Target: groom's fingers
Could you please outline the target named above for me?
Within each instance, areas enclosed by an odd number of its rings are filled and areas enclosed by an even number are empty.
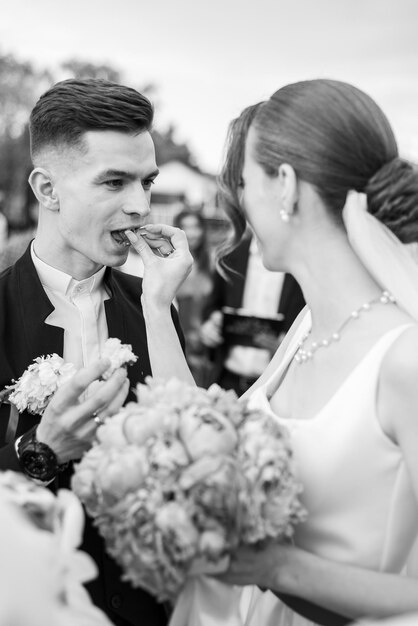
[[[144,265],[151,260],[154,255],[150,247],[143,237],[139,236],[139,237],[133,232],[130,230],[126,230],[125,233],[131,244],[133,248],[137,251],[141,258],[144,263]]]
[[[185,252],[189,251],[187,238],[184,231],[176,227],[165,224],[148,224],[139,229],[148,242],[151,246],[153,241],[167,243],[172,246],[176,250]]]
[[[165,224],[154,224],[150,225],[146,225],[149,230],[151,226],[150,234],[155,233],[171,241],[172,244],[175,249],[188,251],[188,241],[186,235],[184,231],[176,227]]]
[[[110,359],[96,359],[90,366],[78,370],[68,382],[60,387],[50,402],[51,408],[60,413],[72,405],[76,405],[81,394],[84,393],[91,383],[99,379],[106,370],[111,364]]]
[[[161,237],[155,237],[151,235],[147,234],[143,234],[142,237],[150,247],[155,254],[162,257],[166,257],[171,255],[175,249],[169,240],[165,238]]]
[[[163,237],[145,233],[147,232],[141,233],[139,237],[128,229],[125,233],[134,249],[139,253],[144,263],[147,261],[151,260],[153,255],[159,256],[164,258],[171,255],[175,249],[169,240]]]

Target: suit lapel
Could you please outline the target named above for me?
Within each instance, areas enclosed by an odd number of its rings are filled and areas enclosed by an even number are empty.
[[[114,337],[120,339],[122,343],[129,343],[127,336],[127,331],[122,308],[122,305],[124,294],[120,292],[119,286],[114,279],[111,268],[107,268],[104,279],[106,284],[110,291],[110,298],[104,302],[109,338]]]
[[[13,269],[13,281],[16,287],[16,312],[17,322],[21,327],[21,340],[16,342],[14,349],[15,353],[15,362],[20,371],[19,376],[33,359],[39,356],[50,354],[54,352],[62,356],[63,352],[63,341],[64,333],[63,329],[45,324],[45,320],[54,309],[44,290],[32,261],[29,247],[23,257],[18,261]]]
[[[111,293],[111,298],[105,301],[105,310],[109,337],[114,337],[120,339],[122,343],[127,343],[131,345],[133,351],[138,357],[137,362],[128,368],[128,374],[131,384],[131,390],[134,389],[138,382],[144,382],[146,376],[151,375],[151,369],[149,359],[146,337],[146,332],[145,323],[140,302],[140,292],[138,296],[137,304],[135,304],[128,298],[125,290],[121,288],[120,281],[118,277],[119,272],[114,272],[111,268],[107,268],[105,276],[105,281]],[[128,399],[132,401],[135,397],[131,391]]]

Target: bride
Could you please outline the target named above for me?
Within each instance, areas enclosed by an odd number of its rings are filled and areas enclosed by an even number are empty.
[[[221,179],[224,204],[234,225],[234,243],[238,242],[247,221],[254,232],[267,269],[292,273],[301,285],[307,304],[264,374],[247,394],[251,404],[273,413],[290,431],[298,472],[304,487],[303,502],[308,512],[308,520],[297,529],[293,545],[271,545],[263,551],[240,550],[222,580],[245,587],[242,599],[248,626],[278,626],[316,623],[337,625],[364,617],[379,618],[418,610],[418,580],[404,572],[418,531],[418,270],[404,243],[418,241],[418,174],[399,157],[394,135],[384,114],[367,95],[350,85],[333,80],[314,80],[284,86],[266,102],[247,109],[231,126],[227,156]],[[150,339],[165,346],[167,360],[172,352],[178,360],[180,351],[169,316],[169,305],[187,269],[189,259],[184,235],[170,226],[148,226],[149,234],[169,236],[176,250],[166,259],[155,258],[143,237],[130,239],[143,258],[145,268],[143,300]]]

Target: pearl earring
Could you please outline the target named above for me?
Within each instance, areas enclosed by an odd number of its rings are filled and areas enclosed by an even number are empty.
[[[281,220],[286,223],[287,223],[290,221],[290,217],[289,213],[287,213],[284,209],[280,209],[280,212],[279,212]]]

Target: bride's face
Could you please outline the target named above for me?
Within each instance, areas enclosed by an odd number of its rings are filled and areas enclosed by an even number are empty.
[[[240,188],[240,200],[246,218],[256,237],[264,265],[267,269],[280,271],[282,267],[283,251],[283,241],[286,226],[280,218],[280,211],[282,207],[279,176],[272,177],[267,175],[264,170],[255,160],[253,156],[256,139],[256,132],[251,126],[249,130],[246,142],[244,163],[242,175],[242,184]]]

